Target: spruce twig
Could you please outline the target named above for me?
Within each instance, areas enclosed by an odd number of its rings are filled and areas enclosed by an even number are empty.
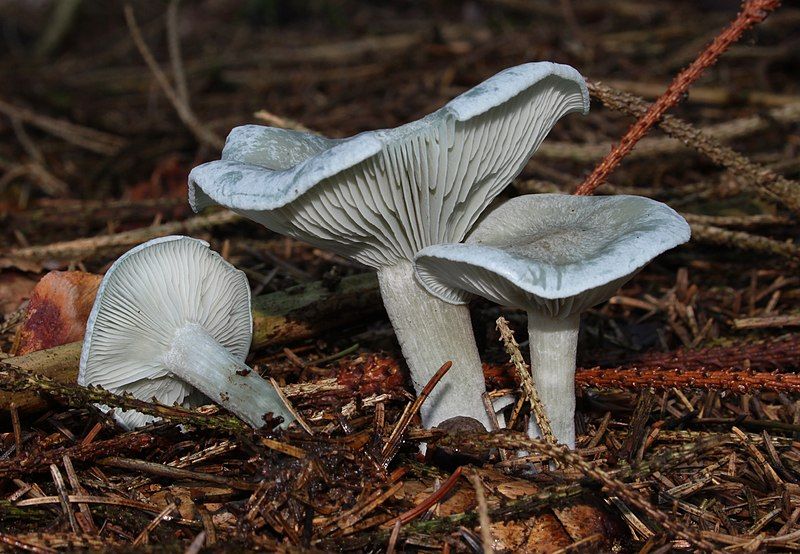
[[[551,424],[540,399],[529,367],[524,360],[517,342],[505,318],[501,317],[496,320],[496,326],[499,332],[506,351],[510,358],[513,367],[520,380],[522,388],[529,400],[534,417],[545,441],[555,445],[557,441],[552,431]]]
[[[636,144],[662,117],[665,112],[677,104],[686,93],[691,85],[703,74],[706,69],[715,64],[719,57],[750,28],[764,20],[770,12],[776,9],[781,3],[777,0],[746,0],[736,19],[714,39],[688,67],[677,75],[664,93],[628,131],[613,149],[595,168],[582,184],[574,192],[578,195],[589,195],[604,182]]]

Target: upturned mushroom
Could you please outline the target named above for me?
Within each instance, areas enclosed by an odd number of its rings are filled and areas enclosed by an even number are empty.
[[[558,442],[575,447],[574,413],[575,409],[574,378],[580,313],[606,300],[645,265],[659,254],[689,240],[690,229],[684,218],[664,204],[646,198],[633,196],[589,197],[549,194],[515,197],[488,213],[476,226],[464,243],[435,245],[420,251],[415,259],[416,276],[425,289],[444,301],[454,304],[465,304],[474,293],[502,305],[527,310],[532,372],[536,386]],[[535,424],[529,431],[538,434]]]
[[[142,400],[155,399],[164,404],[184,403],[196,389],[256,428],[264,426],[266,414],[283,418],[283,427],[294,419],[272,385],[243,363],[250,347],[252,328],[249,287],[245,276],[210,248],[206,241],[180,236],[169,236],[152,240],[133,248],[118,259],[104,276],[88,321],[79,367],[78,383],[85,386],[98,385],[114,393],[128,393]],[[136,428],[153,421],[153,417],[134,411],[125,411],[114,416],[125,428]]]
[[[507,68],[426,117],[394,129],[367,132],[338,141],[311,134],[266,127],[246,126],[233,129],[228,138],[220,160],[194,167],[189,178],[189,200],[195,210],[219,203],[273,230],[347,256],[377,270],[383,300],[418,392],[446,360],[454,365],[421,408],[423,424],[430,427],[457,415],[473,417],[488,428],[489,422],[481,397],[485,387],[468,309],[441,302],[421,289],[414,279],[411,260],[418,251],[429,245],[462,240],[486,206],[518,175],[556,121],[566,113],[588,111],[588,92],[581,74],[569,66],[543,62]]]

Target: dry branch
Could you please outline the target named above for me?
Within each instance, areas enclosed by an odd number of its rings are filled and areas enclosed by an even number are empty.
[[[162,91],[173,106],[182,122],[186,125],[200,142],[208,145],[218,150],[223,147],[224,141],[200,121],[188,105],[175,90],[159,65],[143,38],[132,8],[129,4],[124,7],[125,16],[131,35],[136,46],[152,73]],[[183,75],[179,71],[178,78]],[[173,60],[174,65],[177,60]]]
[[[756,329],[773,328],[791,326],[796,326],[800,325],[800,315],[772,315],[774,316],[755,317],[734,319],[732,323],[735,329]]]
[[[800,96],[788,94],[782,94],[753,90],[742,90],[738,88],[732,88],[701,86],[693,86],[689,91],[687,101],[728,106],[751,105],[771,107],[781,107],[800,103]],[[626,92],[647,98],[658,98],[663,92],[663,84],[626,80],[612,80],[606,82],[609,86]]]
[[[496,320],[496,327],[500,334],[501,340],[519,379],[523,390],[527,396],[537,424],[544,440],[551,444],[557,444],[557,440],[552,431],[551,424],[540,399],[529,367],[524,360],[514,336],[505,318],[501,317]]]
[[[85,127],[63,120],[53,118],[39,114],[31,110],[17,106],[0,99],[0,112],[12,118],[31,125],[60,138],[70,143],[90,151],[106,155],[114,155],[127,143],[123,138],[107,133]]]
[[[740,250],[747,250],[764,254],[775,255],[795,261],[800,260],[800,248],[790,241],[785,242],[741,231],[735,231],[711,225],[696,223],[690,223],[693,241],[727,247]]]
[[[752,372],[729,370],[684,369],[665,369],[658,367],[597,368],[581,369],[576,374],[576,384],[585,387],[641,390],[652,388],[663,390],[676,389],[693,389],[697,388],[728,391],[742,394],[766,391],[800,393],[800,373]]]
[[[132,246],[154,238],[174,234],[191,234],[203,229],[207,229],[232,223],[241,218],[233,212],[225,210],[184,220],[107,235],[72,240],[44,245],[11,249],[0,252],[0,265],[5,261],[13,264],[15,260],[22,260],[28,262],[38,262],[51,259],[60,260],[68,260],[85,259],[99,252]]]
[[[696,128],[682,119],[665,114],[658,123],[659,127],[681,143],[692,147],[716,163],[729,169],[738,181],[755,187],[757,192],[769,200],[777,200],[797,214],[800,213],[800,183],[786,178],[757,163],[750,160],[745,156],[722,144],[719,137],[705,130]],[[607,106],[636,117],[643,117],[647,112],[647,103],[642,99],[630,94],[613,89],[599,82],[589,82],[589,88],[593,95],[598,98]],[[800,114],[800,103],[774,110],[776,121],[796,121]],[[767,118],[751,117],[753,125],[760,121],[759,128],[765,128],[772,124]]]
[[[689,66],[678,74],[661,97],[649,107],[647,111],[628,131],[622,138],[619,143],[601,162],[577,189],[575,193],[579,195],[589,195],[603,183],[635,145],[662,117],[666,111],[678,103],[689,88],[703,73],[706,69],[715,64],[719,57],[750,28],[764,20],[770,12],[776,9],[781,3],[777,0],[745,0],[741,11],[733,22],[715,38]]]

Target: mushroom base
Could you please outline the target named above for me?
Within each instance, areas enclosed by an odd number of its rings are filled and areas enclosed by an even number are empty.
[[[195,324],[188,324],[177,331],[169,349],[162,359],[165,366],[178,378],[199,390],[216,402],[255,428],[262,427],[265,423],[264,416],[269,413],[274,417],[283,417],[282,427],[286,427],[294,418],[271,384],[234,356],[199,325]]]
[[[546,414],[550,420],[551,428],[558,442],[571,448],[575,448],[575,424],[574,419],[576,402],[575,391],[575,377],[577,344],[580,320],[580,314],[574,314],[562,319],[550,318],[528,311],[528,324],[532,374],[536,388]],[[529,435],[533,437],[541,437],[541,432],[532,417],[529,427]]]
[[[415,390],[418,394],[430,379],[445,362],[452,361],[453,365],[420,408],[423,425],[429,429],[444,421],[457,416],[467,416],[476,419],[487,429],[492,429],[482,396],[485,391],[485,385],[481,362],[474,338],[468,307],[464,305],[452,305],[439,300],[424,290],[415,280],[412,263],[403,261],[394,266],[383,268],[377,272],[383,301],[410,371]]]

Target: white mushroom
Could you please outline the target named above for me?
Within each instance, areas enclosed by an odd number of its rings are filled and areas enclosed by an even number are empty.
[[[272,386],[244,363],[251,342],[252,324],[249,287],[245,276],[200,240],[179,236],[167,236],[141,244],[121,256],[106,273],[99,289],[87,326],[81,355],[78,382],[82,385],[98,385],[117,394],[128,393],[142,400],[155,399],[164,404],[184,403],[195,388],[254,427],[262,427],[266,413],[284,419],[284,426],[294,419]],[[125,428],[137,428],[155,419],[135,411],[126,411],[115,415]]]
[[[217,202],[273,230],[328,249],[377,269],[383,300],[407,362],[417,393],[446,360],[454,365],[422,407],[423,424],[430,427],[457,415],[470,416],[489,426],[481,395],[486,390],[467,308],[449,305],[427,294],[414,280],[411,260],[417,252],[428,245],[461,241],[488,204],[518,175],[556,121],[566,113],[588,111],[588,93],[583,78],[571,67],[542,61],[506,69],[422,119],[394,129],[367,132],[344,140],[330,140],[315,135],[249,125],[232,130],[220,160],[193,168],[189,180],[189,200],[195,211]]]
[[[666,205],[646,198],[633,196],[593,197],[542,194],[517,197],[492,210],[478,224],[464,243],[431,246],[419,252],[415,260],[416,275],[425,289],[445,301],[456,304],[466,303],[472,293],[500,304],[527,309],[532,370],[536,386],[557,439],[573,448],[575,443],[574,416],[575,405],[574,378],[580,313],[608,299],[617,289],[657,255],[689,240],[690,228],[682,217]]]

